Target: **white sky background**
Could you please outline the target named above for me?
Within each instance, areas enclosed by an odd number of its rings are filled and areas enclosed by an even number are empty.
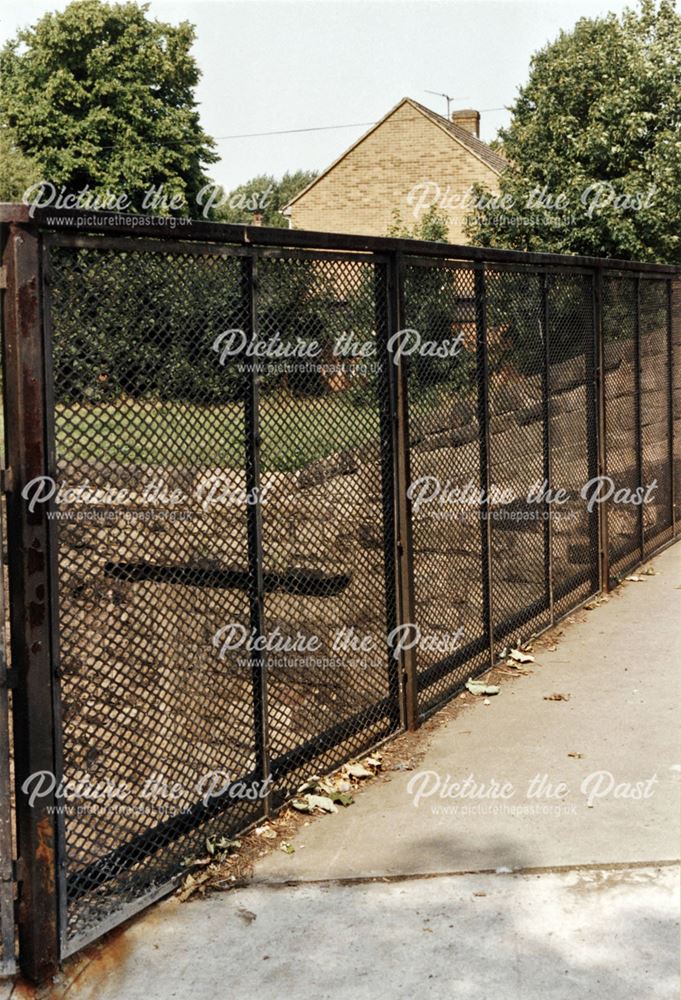
[[[623,0],[339,0],[195,0],[191,2],[151,1],[150,15],[172,23],[189,19],[198,29],[194,53],[203,74],[197,93],[203,127],[215,137],[246,133],[377,121],[404,96],[409,96],[445,114],[445,101],[424,91],[443,91],[457,97],[452,107],[499,108],[510,103],[528,75],[530,55],[582,16],[595,16],[634,5]],[[222,160],[211,167],[211,176],[229,190],[259,173],[279,174],[299,168],[323,169],[367,129],[356,127],[321,132],[218,140],[217,150]],[[66,7],[61,0],[9,3],[5,0],[0,9],[0,42],[13,37],[18,28],[33,24],[44,13]],[[490,141],[510,117],[504,110],[482,113],[481,138]]]

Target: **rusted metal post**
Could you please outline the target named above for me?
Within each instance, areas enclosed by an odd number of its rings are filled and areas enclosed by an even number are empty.
[[[12,223],[3,258],[8,275],[4,306],[5,421],[7,432],[7,456],[12,482],[7,494],[8,544],[12,668],[14,677],[13,708],[18,859],[18,909],[19,961],[23,974],[34,983],[44,981],[57,971],[59,964],[58,890],[54,790],[31,803],[24,782],[41,771],[60,779],[55,757],[56,667],[53,644],[55,618],[50,524],[46,505],[37,503],[32,511],[21,491],[34,478],[52,474],[46,429],[49,422],[46,361],[43,327],[39,234],[28,226]]]
[[[394,365],[393,377],[395,389],[394,397],[396,521],[397,575],[396,585],[398,626],[416,626],[415,616],[412,508],[408,490],[411,482],[410,463],[408,387],[405,359],[401,356]],[[403,692],[405,725],[411,731],[419,726],[416,647],[412,645],[400,652],[400,668]],[[389,337],[404,328],[404,274],[401,253],[391,254],[388,283],[389,315],[388,327]],[[390,364],[394,360],[391,353]]]
[[[479,508],[481,520],[481,556],[483,611],[485,622],[486,639],[489,651],[490,667],[495,665],[494,632],[492,533],[490,498],[491,484],[489,405],[489,382],[486,303],[486,282],[484,264],[475,265],[474,279],[475,291],[476,334],[478,404],[477,410],[478,417],[480,485],[483,498]]]
[[[603,284],[602,269],[596,268],[593,275],[593,310],[595,365],[595,380],[597,427],[596,431],[597,449],[597,476],[607,476],[607,419],[605,353],[603,319],[602,315],[603,301]],[[598,524],[599,575],[600,590],[604,593],[609,593],[610,587],[608,504],[597,504]]]

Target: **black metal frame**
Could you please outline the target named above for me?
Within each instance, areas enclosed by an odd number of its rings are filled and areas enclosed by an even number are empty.
[[[9,693],[10,681],[5,650],[4,622],[6,613],[4,575],[0,566],[0,621],[3,625],[0,635],[0,976],[13,974],[15,970],[14,888],[15,884],[12,819],[13,796],[11,792],[9,710]],[[0,528],[4,539],[4,512],[0,498]]]
[[[17,840],[19,856],[17,865],[19,954],[22,965],[37,982],[51,975],[59,962],[58,901],[57,886],[59,875],[53,794],[44,797],[31,808],[23,783],[33,774],[43,771],[60,773],[56,761],[58,737],[58,673],[56,595],[53,589],[55,548],[45,504],[31,512],[20,496],[24,485],[37,476],[50,475],[53,470],[50,451],[48,367],[42,297],[42,267],[39,232],[13,223],[3,251],[8,285],[4,306],[5,424],[8,429],[7,460],[12,482],[7,494],[8,560],[12,671],[15,679],[13,694],[14,751]]]
[[[224,255],[241,258],[243,297],[251,334],[257,334],[260,261],[270,259],[345,261],[367,260],[373,267],[376,308],[384,311],[386,336],[401,329],[405,321],[405,265],[417,264],[433,268],[468,267],[473,273],[475,294],[475,343],[480,486],[487,496],[491,485],[488,331],[486,282],[488,267],[541,276],[542,470],[550,488],[553,484],[552,411],[549,284],[554,276],[591,276],[593,340],[584,335],[586,459],[589,472],[607,473],[605,374],[603,355],[602,276],[607,270],[633,276],[636,283],[636,459],[639,484],[642,477],[640,298],[641,275],[667,280],[667,344],[670,373],[673,361],[672,284],[680,269],[671,266],[426,243],[418,241],[305,232],[193,222],[173,228],[161,218],[132,229],[129,217],[92,213],[38,210],[32,218],[25,206],[1,206],[0,221],[5,231],[4,254],[8,288],[4,306],[5,415],[8,434],[9,599],[11,608],[14,742],[17,818],[19,955],[23,972],[35,982],[47,979],[74,945],[66,933],[66,877],[63,870],[64,830],[53,795],[30,808],[22,786],[29,774],[46,769],[61,777],[57,546],[48,506],[29,511],[20,494],[24,485],[37,475],[53,475],[56,469],[51,351],[52,337],[49,275],[42,251],[52,246]],[[573,593],[569,585],[554,581],[552,516],[545,518],[543,530],[544,574],[542,598],[515,618],[494,607],[492,529],[488,500],[480,509],[481,566],[485,635],[419,674],[417,650],[403,651],[398,669],[389,657],[387,697],[281,755],[272,755],[268,735],[267,659],[260,651],[250,654],[256,773],[245,778],[281,779],[348,737],[361,734],[380,717],[387,721],[374,731],[382,740],[401,727],[412,729],[437,706],[420,706],[419,691],[485,653],[484,671],[496,662],[495,630],[502,636],[527,631],[534,616],[548,615],[550,625],[557,621],[556,604]],[[411,482],[408,381],[405,363],[393,364],[381,342],[381,370],[386,389],[380,416],[384,575],[387,624],[415,623],[413,518],[407,490]],[[140,854],[173,842],[182,831],[173,817],[89,865],[80,882],[70,879],[71,898],[92,890],[138,862]],[[250,622],[259,635],[265,628],[262,511],[255,503],[247,512]],[[244,396],[246,481],[248,490],[259,488],[261,475],[260,382],[254,368],[247,375]],[[589,522],[589,546],[603,591],[610,585],[607,515],[602,508]],[[228,803],[217,798],[207,807],[199,804],[184,813],[182,822],[200,825],[221,812]],[[673,391],[670,385],[668,404],[669,463],[673,461]],[[3,679],[0,675],[0,794],[3,774]],[[673,473],[669,501],[672,513],[671,537],[676,538]],[[641,513],[638,561],[647,557]],[[277,806],[270,792],[262,808],[265,816]],[[7,908],[0,910],[0,929],[7,935]],[[8,839],[0,813],[0,841]]]

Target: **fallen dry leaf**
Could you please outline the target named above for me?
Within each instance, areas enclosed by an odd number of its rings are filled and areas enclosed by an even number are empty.
[[[359,779],[369,778],[374,776],[374,772],[360,763],[346,764],[343,771],[351,777]]]
[[[509,658],[514,661],[522,664],[526,663],[535,662],[535,658],[531,655],[519,649],[512,649],[509,654]]]
[[[471,678],[470,677],[465,686],[470,693],[478,695],[497,695],[501,689],[495,685],[489,685],[480,681],[476,681]]]

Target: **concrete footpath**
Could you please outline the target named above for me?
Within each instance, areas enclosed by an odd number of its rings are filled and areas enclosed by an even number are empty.
[[[294,994],[331,1000],[393,1000],[421,995],[436,1000],[633,1000],[678,998],[678,865],[680,842],[681,548],[678,544],[651,561],[656,573],[624,586],[593,610],[576,613],[553,648],[537,645],[530,674],[505,679],[496,698],[461,698],[447,719],[417,736],[413,760],[371,782],[348,808],[301,827],[292,842],[296,853],[274,852],[258,861],[252,885],[186,905],[173,900],[160,904],[65,969],[63,980],[44,996],[109,1000],[175,999],[280,1000]],[[30,995],[19,986],[14,997]]]

